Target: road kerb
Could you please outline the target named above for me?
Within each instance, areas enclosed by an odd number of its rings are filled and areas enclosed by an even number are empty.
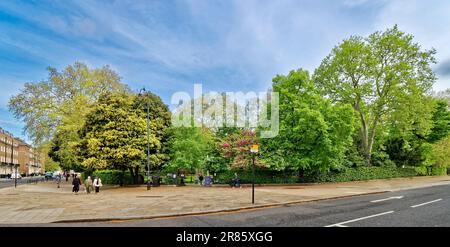
[[[60,220],[49,222],[52,223],[72,223],[95,222],[103,222],[120,221],[143,220],[149,220],[180,217],[187,216],[197,216],[213,214],[222,213],[229,213],[249,210],[283,206],[298,204],[321,201],[328,200],[333,200],[361,196],[369,195],[386,193],[391,191],[377,191],[375,192],[371,192],[356,194],[322,198],[302,200],[268,204],[247,206],[243,207],[229,208],[225,209],[211,210],[196,212],[179,213],[163,214],[155,215],[139,216],[121,217],[99,218],[70,219],[64,220]]]

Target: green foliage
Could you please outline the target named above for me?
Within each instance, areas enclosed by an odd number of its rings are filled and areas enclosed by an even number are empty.
[[[122,92],[128,90],[126,86],[120,83],[120,77],[107,66],[97,69],[91,69],[82,63],[77,62],[72,65],[67,66],[61,73],[54,68],[48,67],[48,79],[44,81],[33,83],[26,83],[21,91],[16,95],[11,97],[9,103],[9,108],[16,118],[24,121],[25,125],[24,130],[33,141],[36,146],[49,142],[62,125],[73,125],[69,129],[78,128],[81,124],[85,115],[98,98],[99,94],[113,92]]]
[[[383,32],[376,32],[365,38],[354,36],[344,41],[332,50],[331,54],[325,58],[314,74],[314,80],[321,90],[323,95],[327,96],[335,102],[350,103],[357,114],[360,123],[359,138],[360,148],[368,164],[370,164],[375,140],[379,133],[381,126],[396,125],[398,130],[406,132],[415,127],[417,133],[426,134],[431,126],[432,105],[427,95],[430,91],[436,78],[431,68],[431,64],[435,63],[434,50],[422,50],[419,44],[413,43],[413,36],[403,33],[395,26]]]
[[[379,152],[374,152],[372,156],[372,164],[375,166],[382,167],[395,167],[396,165],[390,158],[388,154],[382,151],[377,151]]]
[[[434,144],[433,144],[432,148],[434,165],[437,167],[441,168],[450,167],[450,135],[445,138]]]
[[[84,174],[83,176],[83,180],[87,178],[87,176],[91,175],[91,177],[93,181],[95,177],[100,177],[102,184],[108,184],[117,185],[121,184],[122,181],[124,185],[125,184],[133,184],[134,180],[133,181],[133,177],[130,172],[126,171],[114,170],[102,170],[100,171],[96,171],[91,174]]]
[[[129,170],[131,174],[135,179],[135,183],[139,182],[139,173],[146,169],[147,147],[147,126],[146,115],[147,103],[149,104],[150,114],[150,123],[149,127],[150,131],[149,139],[150,161],[150,169],[154,170],[161,166],[168,158],[166,144],[167,146],[167,129],[170,123],[170,113],[167,106],[164,105],[159,97],[148,92],[145,94],[136,96],[128,93],[116,93],[102,94],[92,109],[86,116],[84,124],[78,133],[81,142],[76,147],[82,160],[83,169],[90,170],[115,169],[120,170]]]
[[[418,176],[426,176],[428,175],[428,171],[427,167],[421,166],[417,167],[414,167],[415,171]]]
[[[238,130],[225,136],[222,140],[218,147],[222,155],[229,165],[230,169],[244,169],[249,167],[252,163],[252,154],[249,152],[251,145],[259,144],[259,140],[255,132],[246,130]],[[264,166],[259,159],[255,159],[255,166]]]
[[[255,184],[268,184],[275,183],[273,184],[282,183],[294,183],[298,182],[298,177],[296,173],[290,172],[285,172],[273,171],[265,169],[255,169]],[[234,173],[238,173],[240,179],[242,184],[247,184],[252,183],[253,179],[253,175],[251,170],[233,170],[235,169],[224,172],[218,173],[215,179],[219,181],[220,184],[229,184],[234,178]]]
[[[214,146],[212,133],[207,128],[187,127],[179,127],[170,129],[171,136],[169,140],[170,159],[169,163],[165,167],[166,170],[171,171],[186,170],[184,171],[192,172],[203,169],[208,159],[208,155]]]
[[[277,170],[306,171],[324,171],[341,165],[348,147],[352,145],[353,121],[354,117],[351,106],[339,103],[333,104],[328,100],[320,96],[314,89],[315,85],[310,81],[308,72],[304,70],[291,71],[288,76],[278,76],[273,79],[273,91],[279,93],[279,97],[280,127],[278,136],[273,139],[261,139],[261,145],[263,160],[270,169]]]
[[[428,136],[428,141],[434,143],[446,137],[450,134],[450,114],[449,107],[447,102],[442,100],[438,100],[436,104],[435,110],[432,118],[433,122],[433,127],[431,130],[430,134]]]
[[[433,167],[432,166],[431,171],[429,175],[434,176],[443,176],[447,175],[447,167]]]
[[[145,158],[146,134],[147,132],[145,119],[140,118],[137,111],[133,108],[134,102],[134,96],[127,94],[105,94],[100,97],[95,107],[86,117],[86,121],[80,131],[81,142],[79,147],[80,155],[83,159],[83,166],[87,169],[91,169],[95,170],[102,169],[117,169],[121,170],[139,167],[142,162]],[[155,147],[161,145],[152,133],[150,140],[151,146]]]
[[[340,172],[317,173],[313,174],[309,174],[300,180],[303,182],[337,182],[358,181],[363,180],[384,179],[400,177],[412,177],[416,175],[416,171],[412,168],[383,167],[371,167],[363,166],[361,167],[353,168],[349,168],[344,171]]]

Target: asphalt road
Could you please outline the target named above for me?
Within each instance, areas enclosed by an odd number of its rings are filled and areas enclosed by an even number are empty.
[[[147,220],[139,220],[115,222],[102,222],[59,224],[48,224],[39,226],[104,226],[109,227],[122,226],[145,227],[149,226],[162,227],[168,226],[181,227],[206,227],[213,226],[236,227],[270,226],[305,227],[378,227],[450,227],[450,184],[431,187],[370,195],[353,197],[349,198],[306,203],[239,212],[159,219]]]
[[[1,179],[0,180],[0,189],[9,187],[13,187],[15,184],[15,183],[14,179],[11,179],[3,178]],[[22,179],[18,179],[17,181],[17,185],[26,184],[27,182],[32,180],[43,179],[42,175],[41,177],[23,177]]]

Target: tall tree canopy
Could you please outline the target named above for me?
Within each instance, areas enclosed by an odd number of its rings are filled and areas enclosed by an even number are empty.
[[[432,118],[433,122],[433,126],[428,137],[428,141],[433,142],[431,143],[437,142],[443,139],[449,135],[450,133],[450,110],[449,110],[447,102],[444,100],[438,100],[436,103],[436,108],[435,110]]]
[[[351,106],[339,103],[333,104],[328,100],[322,97],[316,92],[314,83],[310,79],[308,71],[300,70],[292,71],[286,76],[279,75],[273,79],[273,91],[279,93],[280,128],[279,135],[271,139],[261,139],[262,153],[266,162],[270,165],[272,169],[281,170],[288,169],[302,172],[319,171],[326,171],[332,167],[339,166],[342,159],[347,149],[352,143],[352,136],[354,125],[354,116]]]
[[[213,133],[206,128],[192,127],[179,127],[171,129],[171,135],[169,143],[170,155],[170,161],[166,167],[169,170],[177,171],[180,170],[184,170],[190,172],[194,172],[197,170],[202,170],[206,164],[208,155],[214,147]]]
[[[434,50],[422,50],[419,44],[413,42],[413,36],[402,32],[395,26],[383,32],[376,32],[365,38],[354,36],[344,41],[332,50],[331,54],[324,59],[314,75],[314,80],[324,94],[335,102],[341,102],[351,104],[359,117],[361,150],[366,160],[370,164],[374,142],[379,131],[379,127],[387,122],[401,125],[401,129],[411,129],[420,122],[423,127],[422,131],[426,132],[431,126],[430,121],[432,110],[432,104],[428,96],[436,78],[430,65],[435,63]]]
[[[49,141],[53,138],[54,134],[58,127],[65,123],[76,126],[80,126],[86,113],[92,105],[98,98],[100,94],[111,92],[122,92],[127,90],[126,86],[120,82],[120,77],[112,70],[107,65],[101,68],[93,69],[88,68],[85,64],[78,62],[68,66],[60,73],[57,69],[50,67],[47,69],[49,74],[47,80],[35,83],[26,83],[19,93],[11,98],[9,102],[9,108],[16,118],[25,122],[25,131],[36,145]]]
[[[162,102],[160,98],[150,93],[140,96],[124,93],[109,93],[101,96],[92,110],[88,113],[84,124],[79,132],[81,141],[78,149],[83,162],[83,166],[87,169],[115,169],[124,170],[128,169],[137,181],[138,176],[141,171],[146,170],[147,138],[147,128],[146,115],[142,108],[146,108],[146,102],[143,100],[148,100],[151,109],[150,120],[150,161],[151,165],[150,169],[155,169],[167,160],[167,156],[164,152],[166,129],[168,127],[170,116],[168,109]]]

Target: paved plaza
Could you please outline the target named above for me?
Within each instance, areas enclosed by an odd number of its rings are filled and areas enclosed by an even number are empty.
[[[222,186],[210,187],[188,186],[180,187],[166,186],[156,187],[148,191],[143,187],[105,188],[98,194],[86,194],[83,190],[77,195],[72,194],[70,183],[63,182],[61,188],[57,188],[54,182],[21,185],[16,188],[12,187],[0,189],[0,224],[8,224],[47,223],[56,222],[139,219],[158,217],[176,216],[188,214],[196,214],[249,209],[253,207],[268,207],[282,204],[295,203],[383,192],[425,187],[450,183],[450,177],[423,177],[339,183],[296,185],[256,186],[255,205],[251,205],[251,187],[245,186],[239,189]]]

